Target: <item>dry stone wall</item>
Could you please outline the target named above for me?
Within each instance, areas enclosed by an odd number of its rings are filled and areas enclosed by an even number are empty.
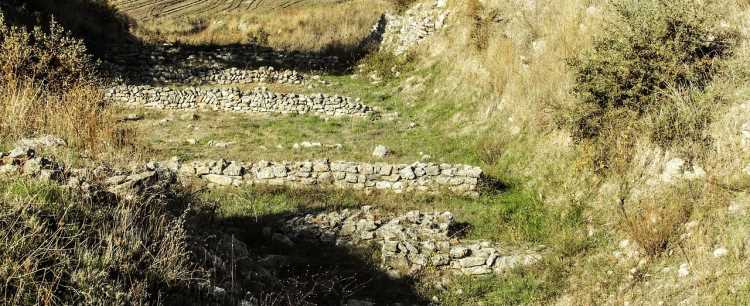
[[[335,56],[324,56],[294,52],[283,52],[255,45],[232,46],[216,48],[193,48],[167,44],[137,48],[125,46],[120,49],[114,50],[108,61],[110,69],[128,77],[130,84],[217,84],[263,82],[274,83],[301,84],[305,78],[296,70],[303,68],[307,71],[335,68],[343,63]]]
[[[304,80],[302,75],[293,70],[284,70],[278,71],[271,67],[261,67],[257,69],[241,69],[233,67],[225,69],[217,68],[188,68],[159,65],[140,73],[144,81],[155,84],[184,84],[195,85],[218,84],[238,84],[261,83],[298,84],[302,84]]]
[[[490,241],[470,241],[458,239],[455,232],[457,224],[452,212],[431,212],[411,211],[401,215],[391,216],[368,205],[360,209],[346,210],[294,216],[285,221],[279,228],[264,228],[264,233],[275,241],[289,245],[303,241],[315,243],[325,243],[348,247],[360,247],[374,244],[381,249],[382,266],[387,270],[389,275],[399,277],[404,273],[414,275],[429,267],[444,271],[470,275],[499,274],[519,266],[534,264],[542,258],[543,246],[537,246],[526,249],[512,249]]]
[[[432,3],[419,3],[409,9],[401,15],[385,14],[382,21],[375,27],[374,32],[382,31],[381,37],[381,50],[388,50],[397,55],[402,54],[431,36],[441,29],[445,27],[447,19],[451,13],[446,8],[446,0],[437,0]]]
[[[367,163],[323,160],[292,162],[277,162],[263,161],[246,163],[235,161],[216,160],[183,162],[173,159],[167,163],[167,167],[175,170],[183,177],[199,178],[214,186],[238,186],[248,184],[286,185],[295,187],[312,186],[329,187],[367,191],[381,190],[399,193],[408,192],[447,192],[476,197],[485,178],[481,168],[465,165],[423,163],[403,164]]]
[[[124,85],[108,89],[105,93],[105,98],[111,101],[129,106],[139,106],[162,109],[179,110],[207,108],[219,111],[300,114],[316,114],[324,116],[347,116],[364,117],[375,113],[374,109],[360,103],[358,99],[349,97],[320,94],[307,95],[270,92],[264,88],[259,88],[252,91],[243,91],[231,88],[204,88],[190,87],[183,89],[175,89],[167,87],[141,86],[130,86]]]

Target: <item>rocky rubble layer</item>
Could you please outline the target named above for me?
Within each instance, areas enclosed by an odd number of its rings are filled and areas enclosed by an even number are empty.
[[[261,67],[257,69],[243,69],[235,68],[219,69],[213,68],[197,69],[185,68],[161,65],[157,65],[146,71],[141,74],[146,82],[158,84],[187,84],[194,85],[217,84],[237,84],[260,83],[302,84],[304,80],[303,75],[293,70],[284,70],[278,71],[271,67]]]
[[[113,69],[127,76],[133,81],[144,83],[187,83],[206,82],[210,83],[237,82],[241,83],[253,81],[258,82],[297,83],[302,81],[302,76],[295,70],[302,66],[307,70],[327,70],[342,64],[337,56],[324,56],[294,52],[282,52],[256,45],[229,46],[217,48],[195,48],[165,44],[146,48],[123,46],[114,50],[109,62]]]
[[[436,0],[433,4],[420,3],[409,9],[401,15],[385,14],[383,18],[384,26],[376,26],[374,31],[382,31],[381,38],[381,50],[387,50],[392,52],[397,55],[402,54],[431,36],[441,29],[445,27],[447,18],[451,14],[446,8],[446,0]]]
[[[411,164],[362,163],[358,162],[321,160],[292,162],[278,162],[262,161],[245,163],[236,161],[216,160],[184,162],[174,159],[165,163],[165,167],[176,170],[181,176],[197,178],[204,180],[213,186],[234,186],[258,184],[281,185],[296,187],[313,186],[330,187],[368,191],[382,190],[400,193],[407,192],[449,192],[476,197],[480,190],[480,186],[485,178],[480,168],[466,165],[439,164],[418,162]]]
[[[500,273],[519,266],[534,264],[542,258],[543,245],[526,250],[511,249],[489,241],[467,241],[456,238],[453,232],[457,226],[454,216],[449,212],[428,212],[412,211],[402,215],[391,216],[369,206],[358,209],[327,212],[293,217],[287,220],[278,228],[265,228],[264,233],[275,241],[291,246],[301,241],[328,243],[346,247],[369,246],[374,245],[381,249],[382,265],[394,276],[400,275],[400,270],[412,275],[426,268],[433,268],[444,271],[473,275]]]
[[[145,191],[151,196],[169,193],[171,189],[177,182],[175,172],[157,166],[145,167],[131,171],[117,171],[104,167],[100,167],[93,169],[69,169],[49,158],[37,156],[36,150],[25,146],[20,146],[9,152],[0,152],[0,176],[11,177],[25,177],[46,182],[54,183],[81,191],[83,195],[94,196],[116,195],[126,198],[131,198],[137,195],[142,195]]]
[[[325,116],[349,116],[362,117],[377,113],[374,109],[359,102],[359,99],[341,96],[320,94],[307,95],[270,92],[264,88],[258,88],[252,91],[243,91],[231,88],[203,88],[191,87],[183,89],[175,89],[167,87],[141,86],[119,86],[108,89],[105,93],[106,99],[129,106],[141,106],[160,109],[180,110],[206,108],[218,111],[299,114],[306,114],[310,113]]]

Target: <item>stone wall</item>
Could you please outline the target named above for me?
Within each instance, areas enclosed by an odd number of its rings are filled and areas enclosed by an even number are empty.
[[[260,83],[302,84],[304,80],[302,75],[293,70],[284,70],[278,71],[271,67],[261,67],[257,69],[247,69],[229,68],[225,69],[215,68],[188,68],[159,65],[141,72],[142,81],[155,84],[185,84],[194,85],[217,84],[237,84]]]
[[[399,193],[408,192],[448,192],[471,196],[478,196],[484,178],[482,170],[477,167],[462,165],[423,163],[404,164],[366,163],[342,161],[331,162],[326,160],[291,162],[275,162],[263,161],[247,163],[221,160],[182,162],[174,160],[167,163],[167,167],[178,171],[181,176],[199,178],[214,186],[239,186],[245,184],[257,184],[286,185],[296,187],[313,186],[330,187],[368,191],[381,190]]]
[[[355,209],[294,216],[288,219],[279,228],[264,228],[263,233],[274,241],[291,247],[297,242],[328,243],[338,246],[353,247],[365,247],[372,244],[381,249],[382,266],[391,277],[399,278],[405,274],[413,276],[427,268],[469,275],[500,274],[516,267],[534,264],[542,258],[544,246],[512,249],[490,241],[472,241],[460,239],[456,233],[457,223],[452,212],[431,212],[411,211],[401,215],[391,216],[373,207],[366,206],[360,209]]]
[[[106,90],[105,96],[108,100],[130,106],[142,106],[152,108],[176,110],[188,109],[207,108],[219,111],[300,114],[306,114],[310,113],[325,116],[354,116],[363,117],[376,113],[373,109],[360,103],[358,99],[340,96],[332,96],[321,94],[305,95],[269,92],[264,88],[259,88],[252,91],[245,91],[229,88],[202,88],[190,87],[183,89],[175,89],[167,87],[141,86],[117,86]]]
[[[173,160],[165,163],[148,163],[131,170],[121,171],[102,166],[92,169],[71,169],[48,158],[37,156],[36,151],[25,146],[20,146],[9,152],[0,152],[0,177],[23,177],[56,184],[76,191],[93,200],[111,199],[115,196],[125,198],[136,198],[140,196],[170,195],[179,182],[174,170],[178,170],[183,175],[196,175],[220,185],[256,182],[287,184],[320,182],[322,177],[330,177],[324,181],[340,182],[343,186],[363,189],[377,187],[377,180],[402,182],[406,191],[422,178],[429,178],[435,183],[444,179],[448,182],[457,179],[475,181],[482,176],[480,168],[465,166],[422,164],[391,166],[390,165],[324,161],[274,164],[267,162],[248,164],[220,161],[194,162],[183,164]],[[460,237],[461,228],[451,212],[431,212],[411,211],[404,214],[394,215],[369,206],[363,208],[287,216],[267,225],[261,232],[270,242],[292,248],[301,242],[327,243],[346,248],[366,248],[374,245],[381,249],[382,266],[391,277],[400,277],[405,274],[416,276],[426,268],[471,275],[502,273],[513,268],[538,262],[544,254],[544,247],[512,248],[494,242],[465,240]],[[362,179],[366,182],[359,185],[349,174],[373,173],[373,186],[367,175]],[[412,177],[412,173],[418,178],[396,179],[401,176]],[[245,245],[237,241],[237,246]]]
[[[444,28],[448,17],[450,13],[446,8],[446,0],[436,0],[431,3],[419,3],[409,9],[401,15],[385,14],[383,18],[384,22],[380,22],[375,26],[374,31],[382,31],[381,44],[381,50],[387,50],[392,52],[397,55],[402,54],[431,36],[440,29]]]
[[[304,79],[297,70],[311,71],[331,69],[343,64],[338,57],[294,52],[283,52],[255,45],[231,46],[215,48],[203,48],[180,46],[166,44],[153,46],[137,47],[123,46],[114,50],[108,60],[109,68],[126,76],[131,83],[162,84],[196,84],[217,83],[221,84],[234,83],[267,82],[300,84]]]

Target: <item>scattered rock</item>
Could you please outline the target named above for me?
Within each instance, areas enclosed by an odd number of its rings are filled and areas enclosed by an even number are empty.
[[[705,176],[705,172],[701,166],[695,165],[689,166],[685,160],[678,158],[674,158],[669,161],[665,164],[664,169],[661,176],[662,181],[666,183],[673,183],[678,179],[682,179],[691,180],[701,178]]]
[[[380,246],[383,263],[390,267],[398,267],[412,275],[429,266],[444,270],[451,270],[471,275],[489,274],[495,272],[499,273],[517,266],[535,264],[542,256],[535,251],[511,252],[505,249],[501,255],[498,245],[488,241],[472,242],[453,238],[448,231],[455,221],[450,213],[412,211],[399,216],[387,216],[377,209],[369,207],[364,207],[358,210],[346,210],[294,216],[283,222],[274,237],[289,237],[292,241],[299,240],[328,243],[339,246],[366,247],[373,243]],[[387,274],[393,278],[400,278],[399,270],[389,269]]]
[[[144,119],[144,116],[139,114],[127,114],[123,119],[123,121],[139,121]]]
[[[223,175],[213,174],[209,174],[202,177],[210,183],[222,186],[227,186],[232,185],[233,181],[231,177]]]
[[[689,265],[686,263],[684,263],[680,265],[677,273],[679,277],[686,277],[690,274]]]
[[[16,147],[30,148],[34,149],[49,148],[55,147],[66,146],[66,142],[62,139],[58,137],[50,135],[45,135],[40,137],[30,138],[25,138],[20,140],[16,142]]]
[[[385,146],[381,145],[378,145],[374,150],[372,155],[375,157],[382,158],[384,158],[390,154],[390,150]]]
[[[13,159],[18,158],[27,157],[25,158],[30,158],[34,157],[35,153],[35,149],[28,147],[17,147],[15,148],[9,152],[8,156]]]
[[[713,251],[713,256],[717,258],[720,258],[725,256],[728,255],[728,250],[724,247],[719,247]]]

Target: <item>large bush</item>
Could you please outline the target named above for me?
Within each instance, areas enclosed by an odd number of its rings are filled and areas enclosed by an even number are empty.
[[[606,146],[598,151],[613,151],[613,141],[622,142],[624,132],[635,135],[650,135],[652,141],[665,147],[687,140],[706,143],[705,129],[710,122],[712,105],[717,102],[716,96],[703,94],[722,67],[723,61],[732,54],[732,47],[736,39],[737,34],[721,21],[722,6],[715,0],[619,0],[611,3],[613,18],[601,35],[595,38],[593,48],[570,60],[569,64],[573,70],[576,82],[573,90],[583,104],[578,106],[572,121],[574,136],[578,141],[594,141]]]

